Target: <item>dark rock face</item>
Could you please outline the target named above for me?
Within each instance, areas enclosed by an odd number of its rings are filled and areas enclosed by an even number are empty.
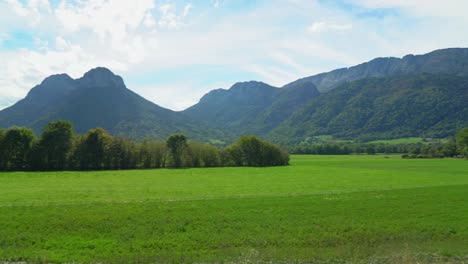
[[[36,86],[32,89],[31,89],[26,98],[26,99],[37,104],[46,104],[52,102],[56,99],[68,94],[77,88],[77,84],[71,77],[66,74],[57,74],[46,78],[41,84]]]
[[[125,87],[123,80],[120,76],[116,75],[106,68],[103,67],[99,67],[86,72],[83,77],[77,80],[80,86],[96,87],[111,86],[121,87]]]

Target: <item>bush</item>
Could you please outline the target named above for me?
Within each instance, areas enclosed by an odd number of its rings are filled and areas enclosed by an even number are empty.
[[[261,140],[254,136],[243,136],[239,141],[227,147],[224,156],[224,161],[226,165],[233,166],[281,166],[289,164],[289,154],[274,144]]]

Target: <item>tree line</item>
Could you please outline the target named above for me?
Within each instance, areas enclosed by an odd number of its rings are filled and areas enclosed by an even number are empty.
[[[65,121],[55,121],[48,124],[40,137],[36,138],[32,130],[22,127],[13,127],[6,130],[0,129],[0,170],[7,171],[49,171],[72,170],[115,170],[161,168],[204,167],[239,166],[280,166],[289,164],[289,155],[286,151],[275,145],[253,136],[243,136],[235,143],[223,149],[206,144],[190,141],[182,134],[173,134],[164,142],[148,139],[138,142],[119,137],[114,137],[101,128],[90,129],[86,135],[74,135],[72,123]]]
[[[464,128],[457,133],[455,137],[450,138],[444,142],[422,143],[405,143],[399,144],[377,143],[315,143],[302,143],[291,149],[291,153],[300,154],[333,155],[367,154],[374,154],[378,153],[391,154],[404,154],[403,158],[429,158],[452,157],[463,157],[468,158],[468,128]]]

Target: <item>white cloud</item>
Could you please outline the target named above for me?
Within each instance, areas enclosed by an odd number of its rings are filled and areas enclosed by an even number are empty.
[[[150,12],[147,12],[145,15],[144,22],[143,22],[146,27],[151,28],[155,26],[156,24],[156,22],[153,16]]]
[[[177,14],[177,8],[176,4],[166,3],[168,4],[161,5],[159,8],[161,15],[160,19],[159,20],[159,26],[164,28],[175,29],[180,27],[185,24],[184,23],[185,18],[189,15],[190,11],[193,7],[191,3],[186,4],[180,14]]]
[[[10,36],[10,25],[14,25],[23,31],[29,31],[33,36],[35,48],[28,49],[0,50],[0,98],[21,98],[32,87],[50,74],[65,72],[77,78],[91,68],[98,66],[108,67],[125,78],[138,75],[143,71],[154,80],[155,84],[140,82],[130,83],[129,87],[158,104],[175,109],[181,109],[195,102],[209,89],[231,86],[224,80],[242,81],[246,78],[255,79],[279,86],[299,78],[340,67],[350,66],[380,56],[399,56],[409,53],[419,53],[450,46],[462,46],[468,43],[464,33],[468,22],[462,14],[467,8],[468,2],[448,0],[441,4],[435,1],[399,0],[355,0],[351,2],[369,9],[386,8],[397,8],[408,18],[416,20],[415,23],[403,24],[397,15],[370,23],[357,17],[351,11],[324,4],[320,1],[303,0],[272,1],[267,4],[258,3],[242,10],[229,9],[230,1],[212,0],[205,3],[197,2],[195,8],[190,0],[97,0],[61,1],[58,6],[51,6],[47,0],[0,0],[0,43],[7,41]],[[201,74],[192,73],[193,79],[183,81],[174,76],[174,83],[168,84],[172,76],[158,76],[158,71],[168,75],[174,72],[191,71],[211,68],[228,68],[240,77],[236,80],[227,72],[221,77],[206,70]],[[312,25],[298,21],[315,21]],[[438,32],[439,38],[434,38],[434,32]]]
[[[200,87],[195,85],[190,80],[182,81],[175,80],[169,84],[157,85],[146,85],[135,87],[135,91],[141,94],[146,94],[148,100],[155,102],[160,106],[171,109],[175,111],[179,111],[183,110],[189,106],[193,105],[199,101],[200,94],[204,94],[208,92],[213,89],[218,88],[218,86],[204,87],[200,91]],[[130,83],[129,86],[133,86]],[[176,100],[173,98],[177,98]]]
[[[446,17],[466,17],[466,10],[468,10],[468,1],[462,0],[429,1],[427,0],[353,0],[354,3],[362,6],[368,8],[399,8],[409,13],[418,15],[423,16]]]
[[[47,50],[49,45],[48,41],[46,40],[40,39],[42,38],[35,37],[34,39],[34,43],[36,47],[40,50]]]
[[[40,22],[42,16],[50,13],[51,9],[50,4],[48,0],[30,0],[25,4],[24,4],[18,0],[6,0],[13,12],[22,17],[27,17],[30,23],[34,25]]]
[[[185,5],[184,8],[182,16],[184,17],[188,16],[188,15],[190,11],[193,7],[191,3],[189,3]]]
[[[30,11],[25,7],[24,7],[22,3],[21,3],[17,0],[6,0],[7,2],[10,6],[13,12],[14,12],[20,16],[24,17],[29,15],[30,13]]]
[[[214,8],[219,8],[221,4],[222,3],[218,0],[212,0],[211,3]]]
[[[350,30],[353,28],[352,24],[334,24],[321,21],[319,22],[315,22],[308,27],[307,30],[310,32],[314,33],[318,33],[326,31],[345,31]]]
[[[61,36],[57,36],[55,40],[55,46],[57,50],[61,51],[68,50],[70,48],[70,44],[62,37]]]

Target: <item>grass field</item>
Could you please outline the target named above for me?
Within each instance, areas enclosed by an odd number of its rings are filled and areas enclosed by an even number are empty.
[[[447,143],[449,139],[445,138],[433,139],[430,141],[424,141],[423,138],[415,137],[411,137],[409,138],[402,138],[386,140],[377,140],[368,142],[366,143],[377,144],[409,144],[422,143],[426,144],[435,143]]]
[[[386,140],[377,140],[368,142],[368,143],[375,144],[405,144],[420,143],[424,143],[423,138],[415,137],[412,137],[408,138],[402,138]]]
[[[164,262],[288,262],[372,263],[468,263],[468,161],[452,159],[403,160],[396,156],[292,156],[292,166],[271,168],[230,168],[86,172],[28,173],[0,173],[0,261],[113,263]]]

